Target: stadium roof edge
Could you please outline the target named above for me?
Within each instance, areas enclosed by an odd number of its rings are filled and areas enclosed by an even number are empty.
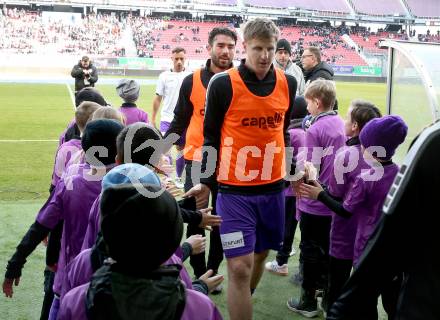
[[[130,0],[126,1],[121,4],[117,3],[109,3],[113,1],[107,1],[108,4],[88,2],[88,3],[72,1],[68,3],[61,1],[46,1],[42,0],[32,1],[7,0],[3,2],[7,5],[20,5],[18,6],[28,5],[49,6],[56,4],[65,7],[77,7],[93,6],[100,10],[115,10],[119,11],[140,10],[147,9],[153,12],[158,12],[171,13],[175,11],[192,13],[196,11],[205,14],[235,14],[245,16],[249,14],[274,17],[308,19],[312,21],[316,19],[332,21],[359,21],[367,23],[402,24],[408,23],[423,24],[429,21],[440,20],[440,18],[417,18],[413,16],[397,16],[393,15],[385,16],[373,16],[356,13],[355,15],[348,13],[312,10],[303,9],[295,7],[285,8],[281,8],[255,7],[246,5],[240,8],[239,6],[222,6],[215,4],[210,8],[208,4],[191,3],[191,8],[177,8],[174,3],[169,3],[166,1],[161,1],[155,2],[145,1],[145,6],[136,1],[136,4],[130,4]]]

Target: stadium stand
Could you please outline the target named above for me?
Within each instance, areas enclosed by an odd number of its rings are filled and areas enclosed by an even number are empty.
[[[380,39],[385,39],[408,40],[407,34],[402,34],[387,32],[377,32],[377,33],[365,31],[366,32],[361,32],[350,34],[350,38],[360,47],[362,51],[366,51],[372,53],[377,53],[387,51],[384,49],[379,49],[378,44]]]
[[[237,0],[195,0],[194,3],[208,4],[217,5],[221,5],[236,6],[237,4]]]
[[[227,23],[207,22],[197,22],[173,20],[169,21],[153,20],[146,18],[137,17],[131,19],[131,23],[138,52],[138,56],[145,56],[155,58],[160,58],[169,57],[171,49],[177,46],[181,46],[185,48],[187,52],[187,57],[191,59],[204,59],[207,57],[206,50],[206,45],[208,42],[208,33],[215,27],[230,27]],[[238,41],[237,52],[238,56],[242,53],[241,41]]]
[[[440,2],[437,0],[422,0],[424,1],[416,0],[406,0],[406,2],[408,6],[411,13],[412,14],[416,17],[427,18],[439,18],[440,16]]]
[[[363,0],[351,0],[354,8],[357,13],[362,14],[376,16],[391,16],[395,15],[404,16],[406,15],[406,11],[399,0],[371,0],[367,1]]]
[[[292,42],[293,46],[298,53],[300,47],[315,46],[320,47],[322,54],[322,60],[323,60],[331,64],[356,66],[359,65],[368,65],[359,55],[354,48],[349,45],[342,39],[341,34],[336,29],[318,27],[312,28],[288,27],[282,27],[281,32],[281,36]]]
[[[330,2],[325,0],[316,0],[312,2],[307,0],[246,0],[246,4],[250,6],[263,7],[293,8],[297,8],[316,11],[324,11],[346,13],[350,13],[350,9],[345,0],[335,0]]]
[[[132,15],[128,13],[114,14],[103,13],[83,15],[77,23],[67,23],[60,21],[43,19],[40,11],[4,7],[0,14],[0,40],[0,53],[29,54],[61,53],[67,55],[86,54],[107,57],[132,56],[158,58],[168,58],[173,47],[180,46],[185,47],[189,59],[203,60],[207,57],[206,48],[209,31],[215,27],[227,27],[234,29],[233,22],[220,22],[215,19],[223,19],[221,15],[210,19],[214,21],[191,21],[186,17],[168,17],[164,15],[159,17]],[[280,19],[281,36],[289,40],[296,54],[300,56],[302,48],[309,46],[321,47],[323,60],[331,64],[343,66],[368,66],[366,54],[387,53],[378,47],[379,39],[386,38],[408,40],[408,35],[400,32],[370,32],[369,28],[348,28],[343,25],[337,28],[318,26],[309,27],[293,25]],[[419,0],[391,0],[387,1],[377,0],[335,0],[331,2],[324,0],[318,0],[311,2],[307,0],[239,0],[194,0],[186,3],[206,5],[221,10],[218,6],[238,8],[240,4],[265,10],[264,8],[285,8],[278,10],[295,9],[314,11],[311,15],[330,14],[351,16],[353,12],[378,18],[409,14],[415,17],[440,17],[440,6],[437,0],[425,0],[422,5]],[[440,32],[431,33],[429,31],[424,34],[411,34],[413,40],[424,42],[440,42]],[[240,59],[244,53],[238,24],[241,20],[231,18],[235,25],[239,37],[236,50],[236,59]],[[96,0],[76,0],[89,3]],[[169,2],[161,0],[161,4]]]
[[[79,24],[73,25],[66,25],[59,21],[51,21],[44,24],[40,13],[22,10],[13,9],[9,9],[0,16],[0,33],[7,36],[0,37],[0,50],[15,53],[38,53],[57,52],[62,53],[102,55],[120,56],[124,54],[124,50],[117,45],[121,37],[122,24],[113,16],[100,14],[96,15],[91,14],[82,19]]]

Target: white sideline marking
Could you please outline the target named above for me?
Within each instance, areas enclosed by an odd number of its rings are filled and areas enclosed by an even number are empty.
[[[18,139],[14,140],[4,139],[0,139],[0,143],[3,142],[7,142],[5,143],[12,142],[10,143],[21,142],[57,142],[60,140],[52,139]]]
[[[71,88],[69,84],[66,83],[67,88],[72,102],[73,110],[75,111],[76,109],[75,98]]]

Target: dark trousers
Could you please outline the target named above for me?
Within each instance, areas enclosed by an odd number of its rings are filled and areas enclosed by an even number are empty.
[[[308,213],[302,212],[300,221],[301,237],[300,250],[301,248],[300,258],[303,262],[303,277],[302,288],[307,292],[315,291],[318,289],[327,289],[328,275],[329,244],[331,220],[332,220],[331,216],[321,216],[313,215]]]
[[[331,306],[337,299],[342,292],[342,289],[347,280],[349,279],[352,267],[353,262],[352,260],[340,259],[330,256],[329,261],[328,287],[327,293],[327,307],[329,310]]]
[[[293,196],[289,196],[285,198],[285,226],[283,244],[277,254],[276,259],[279,266],[287,263],[290,256],[290,252],[292,251],[292,247],[297,225],[296,214],[296,198]]]
[[[40,318],[40,320],[46,320],[48,319],[50,310],[54,296],[53,289],[53,285],[54,281],[55,273],[47,269],[44,272],[44,296],[42,308]]]
[[[389,320],[395,319],[397,310],[397,305],[402,284],[403,278],[402,274],[394,278],[394,279],[383,284],[381,288],[381,292],[382,304],[384,309],[387,313]]]
[[[205,253],[202,253],[190,256],[190,264],[193,268],[195,277],[198,278],[211,268],[216,274],[223,259],[223,250],[221,242],[219,227],[213,227],[210,233],[210,244],[208,256],[208,261],[206,264]],[[191,177],[192,168],[193,162],[191,161],[185,160],[185,181],[184,188],[185,192],[193,187],[193,183]],[[186,236],[187,238],[193,235],[200,234],[205,236],[205,232],[204,229],[194,226],[188,225]],[[212,204],[213,210],[210,214],[216,215],[215,207],[216,209],[217,189],[211,190],[212,198]]]

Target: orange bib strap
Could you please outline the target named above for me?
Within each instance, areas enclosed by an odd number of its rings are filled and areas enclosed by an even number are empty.
[[[184,157],[186,160],[197,161],[201,161],[201,149],[203,145],[203,125],[205,108],[206,96],[206,88],[204,87],[201,79],[202,69],[199,69],[194,72],[193,77],[193,84],[191,93],[190,100],[193,106],[193,112],[190,123],[187,129],[184,153]]]

